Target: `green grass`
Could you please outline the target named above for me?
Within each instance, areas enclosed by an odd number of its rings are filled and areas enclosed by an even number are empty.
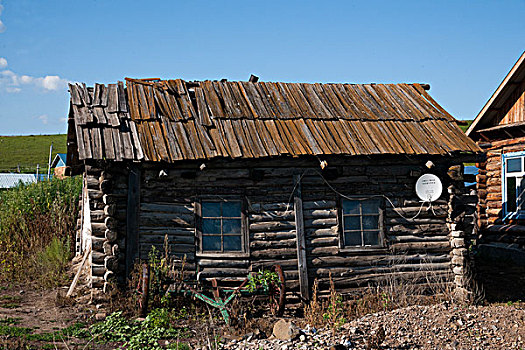
[[[459,126],[463,132],[467,132],[466,131],[471,124],[472,124],[473,120],[463,120],[461,121],[468,123],[465,125],[459,125]]]
[[[47,167],[49,156],[49,149],[52,142],[53,144],[53,159],[57,153],[67,153],[66,134],[59,134],[57,135],[41,135],[19,136],[0,136],[0,173],[5,172],[16,172],[19,166],[20,172],[27,173],[34,173],[38,163],[40,166],[40,172],[47,172]]]

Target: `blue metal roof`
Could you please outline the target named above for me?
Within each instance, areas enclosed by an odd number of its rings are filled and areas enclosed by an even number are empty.
[[[57,153],[51,165],[51,168],[60,167],[66,166],[66,162],[67,154],[65,153]]]

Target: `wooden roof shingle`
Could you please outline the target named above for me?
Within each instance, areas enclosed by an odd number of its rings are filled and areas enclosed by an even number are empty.
[[[181,160],[209,159],[218,157],[237,158],[257,158],[261,157],[344,154],[348,155],[403,154],[409,155],[426,154],[443,155],[458,152],[479,153],[479,147],[459,130],[454,118],[435,102],[419,84],[324,84],[208,81],[188,82],[181,80],[148,80],[126,79],[126,87],[122,82],[107,85],[97,84],[91,89],[82,84],[70,84],[70,127],[76,128],[68,133],[75,139],[80,160],[91,159],[177,162]]]

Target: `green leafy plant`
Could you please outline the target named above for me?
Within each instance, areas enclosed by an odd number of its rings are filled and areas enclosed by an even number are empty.
[[[261,288],[266,291],[269,290],[271,285],[279,285],[280,283],[279,277],[277,273],[269,270],[261,270],[254,274],[250,274],[247,286],[247,290],[252,293],[259,288]]]
[[[171,325],[172,317],[170,313],[167,309],[153,309],[144,321],[135,321],[126,319],[120,311],[112,314],[107,317],[105,321],[92,325],[89,329],[95,339],[101,342],[115,342],[122,343],[121,348],[130,349],[149,349],[154,350],[167,348],[160,345],[160,341],[169,341],[167,349],[191,349],[185,344],[178,342],[179,338],[187,337],[186,330],[172,327]]]

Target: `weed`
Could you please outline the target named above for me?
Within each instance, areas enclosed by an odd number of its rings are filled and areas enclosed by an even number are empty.
[[[317,327],[323,324],[323,320],[322,316],[325,312],[323,303],[319,300],[318,293],[318,281],[317,278],[314,282],[312,292],[312,297],[310,303],[305,305],[304,312],[304,316],[306,321],[309,325]]]
[[[78,211],[78,199],[81,187],[81,178],[69,178],[62,180],[58,179],[27,185],[21,184],[17,187],[0,193],[0,282],[20,282],[31,280],[37,282],[40,287],[53,287],[63,282],[65,269],[72,250],[70,235],[74,230]]]
[[[21,319],[20,317],[14,317],[16,318],[7,317],[9,318],[1,319],[0,320],[0,325],[15,325],[19,324]]]
[[[279,285],[280,283],[279,277],[277,273],[269,270],[262,270],[250,275],[247,286],[247,290],[252,293],[258,289],[258,288],[262,288],[264,291],[268,291],[272,285]]]
[[[340,294],[336,292],[334,283],[330,272],[329,276],[330,288],[330,295],[325,308],[325,312],[323,315],[323,320],[331,327],[333,332],[338,328],[342,326],[346,321],[344,314],[344,308],[342,298]]]
[[[116,312],[108,316],[105,321],[92,325],[89,330],[95,339],[102,342],[116,342],[123,343],[122,348],[131,349],[159,349],[163,348],[158,344],[162,340],[171,342],[168,348],[175,349],[189,349],[188,345],[179,343],[177,339],[187,337],[187,333],[185,329],[172,328],[171,323],[172,319],[170,313],[165,309],[153,309],[144,321],[131,321],[122,316],[122,312]],[[176,340],[175,344],[172,340]]]

